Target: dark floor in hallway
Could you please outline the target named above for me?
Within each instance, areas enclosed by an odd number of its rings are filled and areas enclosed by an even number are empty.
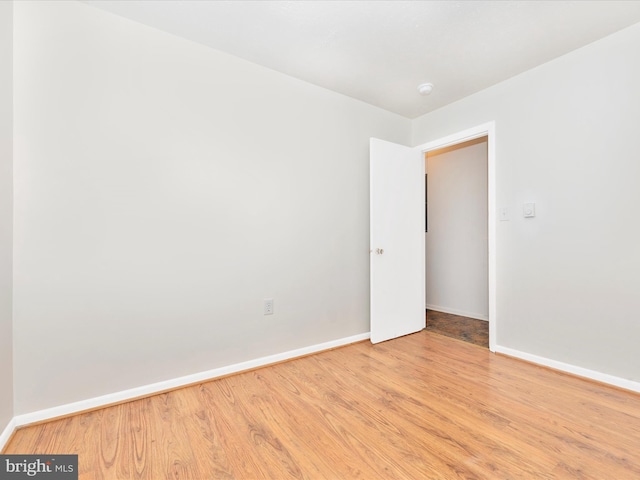
[[[487,321],[480,320],[431,310],[427,310],[426,314],[427,322],[426,330],[435,333],[458,339],[467,342],[487,348],[489,346],[488,323]]]

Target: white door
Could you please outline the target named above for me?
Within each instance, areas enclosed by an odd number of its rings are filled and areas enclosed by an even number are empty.
[[[421,150],[407,147],[372,138],[370,144],[370,247],[371,342],[376,343],[419,331],[425,327],[425,243],[425,189],[424,174],[425,162]]]

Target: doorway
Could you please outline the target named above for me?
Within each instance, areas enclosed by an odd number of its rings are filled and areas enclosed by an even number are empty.
[[[441,138],[416,147],[425,157],[428,153],[462,144],[481,138],[486,138],[486,199],[487,243],[486,247],[487,255],[486,260],[488,319],[489,350],[494,352],[496,348],[498,332],[498,322],[496,304],[496,208],[496,146],[495,122],[489,122]],[[425,308],[427,304],[426,290],[425,286]]]
[[[488,295],[488,139],[486,135],[471,140],[426,152],[425,157],[427,222],[425,235],[426,283],[425,293],[427,316],[427,330],[483,346],[488,347],[488,322],[489,318]]]

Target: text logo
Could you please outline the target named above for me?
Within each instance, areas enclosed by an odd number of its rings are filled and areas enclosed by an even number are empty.
[[[38,479],[45,480],[78,480],[78,455],[0,455],[0,480]]]

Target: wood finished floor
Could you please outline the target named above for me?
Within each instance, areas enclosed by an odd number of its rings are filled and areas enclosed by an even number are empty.
[[[487,348],[489,347],[489,333],[488,322],[467,317],[430,310],[426,311],[426,329],[431,332],[454,338]]]
[[[364,342],[261,369],[16,431],[4,453],[78,453],[80,479],[299,479],[640,479],[640,396],[494,354],[480,347],[424,331],[376,345]]]

